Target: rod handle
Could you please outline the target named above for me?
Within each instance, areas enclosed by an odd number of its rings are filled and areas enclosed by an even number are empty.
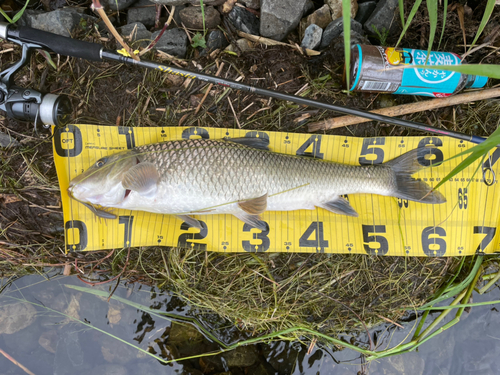
[[[61,55],[75,57],[93,61],[101,61],[101,50],[104,48],[99,44],[87,42],[71,38],[40,30],[25,26],[22,26],[15,29],[9,27],[7,30],[7,39],[12,38],[17,39],[22,42],[37,44],[43,48]]]

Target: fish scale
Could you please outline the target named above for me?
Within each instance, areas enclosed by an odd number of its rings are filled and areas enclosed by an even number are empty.
[[[260,225],[256,217],[264,211],[286,211],[321,207],[336,213],[357,216],[356,212],[340,194],[370,193],[397,197],[427,203],[442,203],[446,200],[439,192],[432,192],[427,183],[410,178],[412,174],[422,167],[417,164],[417,151],[413,150],[387,163],[380,165],[358,166],[346,165],[309,157],[280,154],[264,149],[264,140],[243,138],[231,140],[194,139],[165,142],[141,146],[131,150],[103,158],[71,182],[69,190],[71,196],[84,203],[97,204],[102,206],[169,214],[233,214],[253,226]],[[99,210],[94,208],[94,213],[99,214]],[[198,221],[190,219],[192,224]]]
[[[350,194],[360,192],[382,192],[390,190],[393,184],[388,168],[370,166],[362,167],[349,166],[306,157],[291,156],[252,148],[227,141],[198,139],[169,142],[167,147],[164,151],[153,145],[138,147],[144,161],[157,165],[160,175],[160,184],[181,186],[185,193],[186,199],[194,200],[213,201],[210,206],[189,205],[183,212],[201,210],[215,205],[255,198],[264,194],[270,195],[268,206],[276,205],[275,210],[286,210],[289,201],[306,200],[310,203],[317,202],[318,198],[331,199],[341,194]]]

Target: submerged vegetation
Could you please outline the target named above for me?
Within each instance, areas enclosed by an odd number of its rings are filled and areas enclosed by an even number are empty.
[[[0,290],[15,278],[35,272],[43,275],[46,267],[65,266],[65,272],[75,274],[85,283],[92,285],[107,283],[109,296],[121,280],[151,284],[172,290],[189,303],[208,313],[216,313],[258,340],[287,339],[316,339],[340,348],[350,342],[370,359],[413,349],[458,320],[469,302],[471,294],[486,269],[492,284],[500,278],[496,257],[482,255],[466,258],[430,258],[321,254],[238,254],[208,253],[196,250],[156,248],[116,249],[109,252],[77,253],[65,254],[64,233],[57,179],[51,157],[50,137],[39,138],[30,125],[4,119],[0,129],[21,140],[20,146],[0,150],[0,275],[5,281]],[[35,56],[20,80],[20,86],[32,85],[51,91],[61,91],[72,95],[78,122],[131,126],[189,126],[236,127],[255,130],[304,131],[304,125],[331,116],[326,112],[277,101],[160,73],[105,63],[95,64],[71,59],[58,61],[56,73],[50,69],[42,56]],[[195,55],[195,67],[208,74],[220,74],[228,78],[353,107],[370,109],[412,101],[409,97],[347,95],[341,91],[343,60],[333,50],[320,57],[307,59],[294,50],[283,46],[265,47],[256,45],[254,50],[243,55],[244,59],[221,53],[214,59]],[[446,23],[440,23],[446,13],[446,4],[435,17],[428,17],[427,11],[414,6],[402,8],[402,16],[406,18],[400,44],[418,48],[427,48],[429,30],[444,30],[439,36],[440,46],[458,53],[470,44],[460,41],[456,30],[463,30],[469,41],[473,28],[477,34],[483,17],[468,18],[463,26],[457,15],[448,11]],[[407,118],[472,134],[488,136],[494,132],[500,120],[498,100],[489,100],[414,114]],[[443,327],[439,326],[444,316],[455,311],[444,310],[425,331],[422,323],[417,325],[413,342],[385,351],[365,336],[365,342],[357,341],[358,335],[381,323],[399,325],[401,320],[416,322],[423,310],[446,298],[455,298],[450,306],[459,304],[457,318]],[[329,134],[365,136],[415,135],[412,131],[382,124],[370,123],[329,131]],[[495,38],[489,44],[469,57],[472,62],[499,63]],[[2,69],[17,58],[18,51],[2,54]],[[81,36],[93,41],[100,39],[95,30],[81,30]],[[193,63],[175,59],[173,63],[192,67]],[[384,36],[388,43],[396,43],[398,36]],[[149,59],[165,58],[150,52]],[[408,11],[415,20],[410,24]],[[430,318],[426,309],[422,318]],[[492,16],[497,23],[500,14]]]

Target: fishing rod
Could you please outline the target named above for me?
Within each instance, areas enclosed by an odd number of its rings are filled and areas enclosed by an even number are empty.
[[[483,142],[485,138],[478,136],[461,133],[426,125],[422,123],[386,116],[365,111],[332,104],[244,84],[234,81],[209,75],[149,61],[138,61],[133,59],[105,49],[99,44],[82,41],[24,26],[18,27],[5,23],[0,23],[0,38],[19,44],[23,49],[24,65],[15,64],[18,70],[27,63],[29,53],[33,48],[44,49],[62,55],[80,58],[92,61],[103,61],[108,60],[161,71],[166,73],[210,83],[267,97],[293,102],[300,105],[305,105],[318,108],[366,118],[371,120],[378,121],[463,140],[478,144]],[[45,115],[45,120],[53,121],[49,123],[42,121],[43,125],[52,124],[56,125],[68,120],[68,115],[63,112],[67,109],[67,101],[62,99],[57,102],[56,98],[50,97],[50,102],[55,105],[50,109],[48,103],[44,106],[41,97],[37,107],[28,114],[26,110],[11,113],[14,117],[22,120],[35,118],[34,110],[45,113],[50,113],[50,116]],[[3,82],[5,75],[3,71],[0,75],[0,91],[3,95],[0,99],[0,109],[4,109],[4,104],[11,97],[10,88],[13,72],[9,73],[7,83]]]

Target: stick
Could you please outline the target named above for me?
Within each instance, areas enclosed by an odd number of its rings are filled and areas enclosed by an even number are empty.
[[[500,96],[500,88],[494,88],[492,89],[484,90],[461,94],[444,98],[440,98],[408,104],[374,110],[369,112],[388,116],[397,116],[454,105],[461,104],[468,102],[481,100],[498,97]],[[327,119],[323,121],[308,124],[308,131],[311,132],[321,130],[326,130],[372,121],[372,120],[356,116],[350,115]]]
[[[239,36],[254,42],[270,46],[273,45],[278,45],[291,47],[295,49],[297,49],[302,52],[300,47],[298,48],[295,46],[290,44],[284,43],[263,37],[257,36],[240,31],[236,32]],[[319,53],[321,52],[305,48],[305,51],[308,56],[316,56],[321,54]]]
[[[0,350],[0,354],[1,354],[14,364],[19,367],[25,372],[30,375],[36,375],[28,369],[16,360],[11,356],[1,349]]]
[[[198,113],[212,88],[214,84],[212,83],[210,84],[209,84],[208,88],[205,93],[205,94],[197,107],[194,114],[196,115]],[[222,62],[217,71],[215,75],[217,77],[219,76],[224,66],[224,62]]]

